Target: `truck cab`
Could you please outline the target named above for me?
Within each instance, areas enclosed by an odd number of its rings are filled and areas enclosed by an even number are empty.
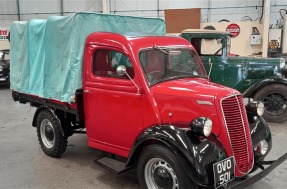
[[[264,103],[266,110],[264,116],[266,120],[274,122],[281,122],[287,119],[287,82],[286,78],[282,76],[286,69],[285,60],[281,58],[264,58],[245,56],[231,55],[230,50],[231,40],[232,34],[213,30],[195,30],[191,29],[182,31],[181,36],[189,41],[194,47],[200,56],[205,67],[210,76],[211,81],[233,88],[242,93],[245,98],[253,98],[258,101],[262,101]]]
[[[262,161],[272,147],[270,131],[265,121],[252,113],[247,116],[242,97],[239,91],[210,82],[200,59],[193,47],[184,39],[164,36],[134,37],[110,33],[94,33],[88,36],[85,46],[83,76],[83,97],[85,124],[88,136],[88,143],[92,147],[127,158],[126,167],[137,166],[139,183],[146,188],[173,188],[179,185],[182,189],[191,186],[222,186],[237,177],[241,177],[249,173],[254,167],[256,161]],[[230,165],[226,171],[222,172],[219,162]],[[260,125],[260,129],[254,129],[256,125]],[[218,169],[213,166],[219,163]],[[259,149],[267,149],[262,153]]]

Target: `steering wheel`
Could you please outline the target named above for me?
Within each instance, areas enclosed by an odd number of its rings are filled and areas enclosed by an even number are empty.
[[[150,82],[153,82],[155,78],[155,77],[157,74],[161,74],[162,77],[164,74],[162,71],[153,71],[149,73],[148,72],[147,77]]]
[[[215,55],[217,55],[223,48],[222,46],[221,48],[217,50],[214,54]]]
[[[189,65],[181,64],[178,66],[191,71],[195,68],[192,68],[195,66]]]

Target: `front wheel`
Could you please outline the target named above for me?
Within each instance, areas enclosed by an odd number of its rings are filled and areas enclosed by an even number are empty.
[[[185,188],[197,189],[196,185],[192,186],[184,167],[182,165],[182,161],[172,152],[168,149],[162,146],[158,145],[153,145],[146,147],[143,152],[139,159],[137,167],[137,174],[139,182],[142,188],[149,189],[187,189]]]
[[[49,111],[48,110],[44,110],[39,113],[37,120],[37,134],[40,145],[45,154],[46,154],[51,157],[59,157],[65,152],[67,145],[67,136],[63,136],[62,132],[61,131],[61,124],[59,120]]]
[[[264,87],[257,92],[254,97],[254,100],[263,102],[265,106],[265,111],[263,115],[263,118],[271,122],[282,122],[286,120],[287,120],[287,87],[286,85],[278,84],[273,84]]]

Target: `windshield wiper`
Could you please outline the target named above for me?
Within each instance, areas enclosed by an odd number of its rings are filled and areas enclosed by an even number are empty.
[[[161,48],[156,45],[154,45],[153,48],[154,49],[158,50],[163,53],[166,54],[168,54],[168,52],[167,52],[163,49]]]

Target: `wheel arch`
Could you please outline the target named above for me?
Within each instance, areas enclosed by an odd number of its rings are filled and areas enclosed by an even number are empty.
[[[209,156],[208,158],[212,161],[216,162],[215,154],[218,153],[218,154],[222,152],[220,148],[210,141],[206,139],[205,144],[201,143],[195,135],[193,139],[190,134],[185,134],[191,130],[186,130],[175,127],[171,125],[158,125],[149,128],[143,131],[139,136],[135,142],[131,150],[130,155],[126,163],[126,167],[132,167],[136,165],[138,159],[145,148],[150,145],[157,144],[163,145],[169,149],[180,159],[185,170],[191,180],[201,186],[213,186],[213,175],[207,173],[211,171],[206,169],[209,165],[199,163],[199,157],[193,157],[192,154],[194,149],[197,149],[196,154],[206,146],[207,142],[210,146],[209,150],[209,154],[213,154],[214,157]],[[198,169],[203,169],[203,174],[199,175],[194,174]],[[198,148],[193,148],[195,146]]]
[[[261,80],[254,84],[242,93],[242,96],[245,98],[253,98],[258,91],[264,87],[275,84],[282,84],[286,86],[287,88],[287,79],[282,77],[276,77],[274,78],[269,78],[262,80]]]
[[[37,126],[37,120],[40,113],[45,110],[49,111],[52,115],[53,114],[59,123],[59,124],[61,131],[61,132],[64,137],[65,133],[62,126],[61,122],[59,118],[54,110],[47,106],[43,105],[44,106],[39,106],[34,114],[34,116],[32,122],[32,126],[35,127]]]

